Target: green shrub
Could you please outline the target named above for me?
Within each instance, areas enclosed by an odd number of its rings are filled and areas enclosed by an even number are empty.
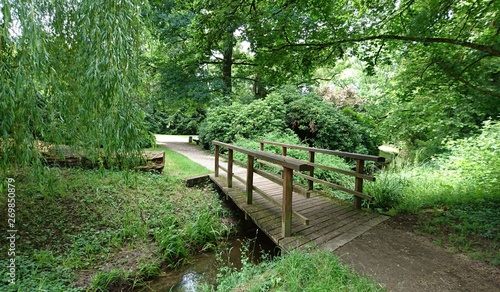
[[[286,123],[299,137],[303,141],[314,147],[351,152],[375,154],[377,153],[376,147],[373,146],[372,139],[366,134],[367,130],[362,128],[357,122],[344,115],[335,107],[323,101],[317,96],[311,94],[306,95],[302,98],[291,102],[287,105],[286,112]]]
[[[447,169],[455,170],[459,172],[460,176],[465,179],[470,181],[478,187],[480,191],[488,193],[492,192],[497,192],[500,185],[500,122],[485,121],[481,133],[477,136],[450,142],[447,144],[450,154],[444,164]]]
[[[279,131],[285,129],[284,118],[284,103],[282,97],[277,94],[270,94],[263,100],[258,100],[246,105],[237,103],[227,106],[219,106],[211,108],[207,113],[207,117],[201,125],[199,132],[200,141],[207,150],[210,146],[212,140],[217,140],[222,142],[231,143],[235,141],[237,136],[244,138],[248,138],[260,136],[273,131]]]
[[[288,88],[282,88],[270,94],[263,100],[259,99],[247,104],[234,103],[228,106],[220,105],[212,107],[208,112],[206,118],[200,127],[199,132],[200,139],[204,147],[208,149],[212,140],[217,140],[229,143],[235,142],[238,138],[255,139],[272,132],[279,133],[288,128],[298,135],[299,140],[315,147],[351,152],[377,154],[378,150],[379,139],[374,133],[373,126],[368,120],[353,112],[345,115],[332,105],[323,101],[319,96],[312,94],[305,95],[296,90],[292,91]],[[297,139],[293,136],[293,144],[297,144]],[[289,137],[288,132],[284,136]]]
[[[384,210],[388,210],[392,208],[397,207],[403,200],[404,194],[404,190],[406,183],[404,178],[396,174],[391,174],[387,172],[381,172],[376,178],[376,182],[368,182],[364,184],[364,192],[369,195],[373,197],[373,201],[364,201],[368,207],[379,208]]]

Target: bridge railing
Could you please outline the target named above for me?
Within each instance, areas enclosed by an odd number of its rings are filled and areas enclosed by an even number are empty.
[[[296,171],[295,175],[299,176],[307,180],[308,182],[307,190],[302,192],[309,196],[310,191],[314,190],[314,182],[319,183],[354,195],[354,208],[361,209],[362,199],[372,200],[373,197],[363,193],[363,180],[373,181],[376,179],[372,176],[365,174],[365,161],[372,161],[381,163],[385,161],[384,157],[368,155],[337,151],[282,143],[260,140],[260,151],[265,151],[265,145],[272,145],[282,147],[282,157],[287,157],[287,149],[294,149],[306,151],[309,153],[309,161],[305,163],[310,166],[307,175]],[[356,167],[355,171],[351,171],[332,167],[315,163],[315,153],[320,153],[330,155],[334,155],[340,157],[354,159],[356,162]],[[314,177],[314,172],[315,168],[319,168],[346,175],[353,176],[355,181],[354,190],[337,184]],[[264,162],[260,164],[270,164],[265,162]]]
[[[211,141],[215,147],[215,176],[218,177],[220,169],[227,173],[227,185],[230,189],[233,185],[233,178],[234,178],[246,185],[246,198],[247,204],[252,204],[253,196],[254,191],[262,196],[271,203],[281,207],[282,211],[282,233],[283,237],[287,237],[291,236],[291,228],[292,216],[305,224],[309,224],[309,220],[300,214],[292,210],[293,177],[294,171],[310,171],[313,167],[308,162],[296,159],[290,157],[286,157],[266,152],[256,151],[217,141]],[[255,161],[265,162],[280,166],[283,170],[283,176],[282,181],[283,191],[282,202],[280,203],[255,186],[253,182],[253,176],[254,172],[260,174],[264,172],[254,168]],[[238,176],[233,173],[233,165],[236,164],[247,169],[246,179]],[[234,160],[234,151],[242,153],[247,155],[247,164]],[[220,165],[220,158],[225,158],[227,161],[227,168]],[[227,156],[220,153],[221,148],[227,148]]]

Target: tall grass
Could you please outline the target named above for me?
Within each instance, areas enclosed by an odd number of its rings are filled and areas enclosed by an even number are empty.
[[[242,261],[244,264],[240,270],[224,268],[220,272],[218,286],[204,287],[204,291],[289,291],[293,292],[312,291],[384,291],[383,287],[368,279],[357,274],[350,268],[340,263],[338,257],[330,252],[315,250],[296,250],[274,259],[270,261],[265,261],[258,264],[254,264],[249,261]]]
[[[37,291],[43,289],[50,291],[77,291],[90,286],[90,290],[104,291],[102,286],[110,281],[122,281],[131,284],[159,273],[159,266],[174,266],[182,262],[189,254],[213,245],[229,236],[232,227],[223,224],[221,218],[231,215],[223,208],[216,193],[186,188],[180,178],[165,175],[105,170],[89,170],[46,168],[43,174],[48,178],[40,180],[27,169],[11,171],[16,180],[16,223],[18,228],[16,248],[21,256],[17,258],[18,270],[16,285],[7,285],[6,269],[0,269],[0,291]],[[0,253],[7,255],[7,239],[3,236],[0,240]],[[5,211],[0,216],[0,220],[7,222]],[[6,196],[1,197],[2,206],[6,206]],[[3,256],[0,265],[7,266],[6,260]],[[125,269],[126,273],[118,272]]]

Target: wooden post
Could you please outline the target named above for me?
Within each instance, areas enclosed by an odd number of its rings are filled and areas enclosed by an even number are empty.
[[[287,156],[287,147],[283,146],[282,149],[282,156]],[[282,179],[284,179],[284,169],[283,167],[282,174]]]
[[[247,204],[252,204],[253,184],[254,161],[254,156],[248,155],[247,168],[247,173],[246,188],[247,200]]]
[[[356,159],[356,173],[360,174],[364,174],[364,160],[360,159]],[[356,176],[355,181],[355,191],[360,192],[362,193],[363,189],[363,179]],[[362,199],[361,197],[355,196],[354,199],[354,207],[357,209],[361,209]]]
[[[264,144],[261,140],[260,143],[260,151],[264,151]],[[259,162],[259,169],[262,169],[263,168],[263,164]]]
[[[283,187],[282,210],[282,237],[291,237],[292,210],[292,202],[293,180],[293,169],[288,168],[284,168],[283,175],[284,173]]]
[[[228,154],[227,173],[227,184],[230,189],[232,186],[233,167],[233,149],[228,149]]]
[[[215,160],[214,173],[215,177],[218,177],[219,175],[219,145],[215,145]]]
[[[315,152],[313,151],[309,151],[309,162],[314,163],[315,159]],[[311,191],[314,189],[314,182],[311,180],[309,180],[308,183],[308,190],[312,190]],[[311,167],[310,171],[309,172],[309,176],[314,177],[314,167]],[[306,196],[308,199],[310,196],[309,191]]]

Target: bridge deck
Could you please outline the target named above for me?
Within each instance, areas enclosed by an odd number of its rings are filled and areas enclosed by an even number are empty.
[[[235,204],[249,216],[259,228],[269,236],[282,250],[290,250],[309,246],[332,251],[340,247],[388,218],[377,213],[358,210],[343,201],[328,198],[318,194],[312,193],[310,198],[306,198],[302,195],[294,192],[292,209],[309,219],[309,225],[305,225],[293,218],[292,223],[292,237],[283,238],[281,230],[281,208],[271,203],[255,192],[253,192],[253,204],[246,204],[245,185],[237,180],[233,179],[233,188],[228,188],[225,173],[221,173],[219,177],[210,176],[212,181],[228,196],[233,200]],[[282,186],[254,173],[254,185],[280,202],[282,198]],[[246,169],[234,166],[233,173],[241,177],[245,177]]]

